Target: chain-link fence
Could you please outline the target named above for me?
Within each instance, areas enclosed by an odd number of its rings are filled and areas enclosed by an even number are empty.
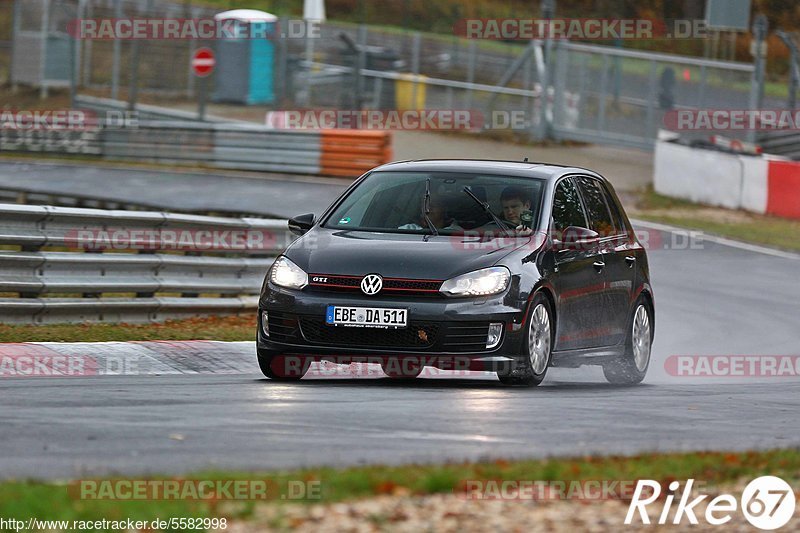
[[[485,127],[511,127],[506,118],[498,124],[496,117],[522,112],[526,118],[513,128],[534,139],[555,138],[646,147],[651,147],[668,109],[715,108],[744,109],[753,107],[753,65],[558,41],[518,43],[466,39],[450,35],[423,34],[399,29],[330,22],[321,24],[319,38],[294,38],[279,30],[273,35],[274,110],[299,108],[469,110],[482,116]],[[70,70],[78,87],[99,96],[124,99],[137,91],[165,101],[171,99],[196,100],[199,86],[189,67],[192,53],[201,46],[215,47],[215,42],[194,39],[154,40],[72,40],[65,29],[70,20],[137,18],[164,19],[208,19],[219,10],[151,0],[17,0],[15,4],[15,45],[11,70],[13,83],[68,85]],[[293,21],[279,20],[278,28],[289,28]],[[215,76],[210,77],[209,93],[213,94]],[[764,105],[783,105],[770,101]]]

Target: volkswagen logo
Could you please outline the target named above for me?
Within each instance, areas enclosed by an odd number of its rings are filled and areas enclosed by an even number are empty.
[[[361,282],[360,286],[362,291],[367,295],[374,295],[378,293],[382,288],[383,281],[381,276],[376,274],[369,274],[364,277]]]

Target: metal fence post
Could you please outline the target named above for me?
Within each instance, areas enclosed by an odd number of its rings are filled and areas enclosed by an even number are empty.
[[[128,107],[130,111],[135,111],[137,102],[138,92],[139,65],[140,61],[140,44],[138,39],[133,42],[131,74],[130,73],[129,88],[129,103]],[[152,0],[146,0],[146,14],[149,14],[152,8]]]
[[[91,79],[92,55],[92,49],[93,43],[92,39],[87,39],[82,47],[83,49],[83,75],[82,73],[83,80],[82,85],[85,87],[90,85]],[[87,0],[85,5],[86,9],[85,14],[86,14],[86,18],[91,19],[93,14],[93,6],[91,2]]]
[[[113,48],[112,77],[111,95],[113,99],[118,99],[119,87],[121,52],[121,39],[114,39]],[[121,0],[115,0],[115,19],[122,19],[122,7]]]
[[[598,131],[602,132],[605,130],[606,120],[606,96],[608,81],[608,55],[603,54],[603,63],[601,75],[601,80],[598,105],[598,114],[597,127]]]
[[[48,44],[49,19],[51,3],[50,0],[42,0],[42,5],[43,9],[41,22],[42,26],[41,31],[41,55],[40,59],[41,63],[40,68],[40,98],[47,98],[48,94],[48,89],[46,77],[46,63]]]
[[[22,6],[20,1],[15,1],[13,6],[12,23],[12,47],[15,47],[18,45],[21,18],[20,13]],[[18,89],[15,76],[14,77],[15,68],[13,48],[12,48],[11,61],[9,68],[9,78],[12,84],[12,93],[16,93]]]
[[[698,107],[702,109],[705,105],[705,101],[707,80],[707,68],[704,64],[701,68],[700,89],[698,100]]]
[[[412,93],[412,98],[411,102],[412,108],[416,108],[418,88],[420,64],[421,42],[421,36],[420,32],[414,32],[412,39],[412,72],[413,76]]]
[[[82,39],[79,38],[79,35],[70,36],[71,40],[75,42],[75,47],[73,51],[73,60],[74,62],[71,80],[71,84],[78,85],[80,80],[81,66],[83,44]],[[78,0],[77,20],[83,20],[86,16],[86,5],[89,0]],[[72,104],[74,108],[74,100]]]
[[[359,25],[357,41],[358,46],[355,69],[355,109],[361,110],[362,106],[364,87],[362,71],[365,67],[366,61],[366,49],[368,30],[367,26],[363,24]]]
[[[287,80],[288,72],[288,46],[286,33],[276,34],[278,54],[278,74],[280,81],[276,86],[277,92],[276,98],[278,103],[283,103],[287,97],[288,93],[287,88],[288,84]],[[280,28],[288,28],[288,19],[285,17],[281,17],[279,22]]]
[[[556,63],[554,71],[553,83],[554,89],[554,105],[552,115],[552,122],[550,125],[550,130],[552,138],[558,138],[555,134],[556,128],[563,123],[563,114],[565,102],[566,80],[568,69],[569,57],[567,49],[560,43],[556,43],[555,58]]]
[[[650,64],[648,86],[648,98],[646,114],[646,129],[648,137],[653,131],[653,125],[655,113],[655,106],[657,98],[657,62],[651,59]]]
[[[789,85],[787,99],[787,108],[793,111],[796,107],[796,95],[798,87],[798,83],[800,83],[800,53],[795,42],[789,34],[779,29],[776,34],[784,43],[788,48],[790,52],[789,66],[790,72]]]
[[[195,97],[195,87],[196,83],[194,73],[191,64],[191,60],[197,48],[197,40],[191,38],[188,45],[189,61],[186,62],[187,68],[186,72],[187,76],[186,93],[189,98]],[[190,8],[187,4],[185,14],[186,18],[200,18],[196,8]]]
[[[751,85],[750,106],[751,110],[761,109],[763,98],[763,90],[765,67],[765,59],[764,54],[762,54],[768,29],[768,21],[765,15],[761,14],[756,17],[752,27],[754,38],[755,65]],[[748,130],[746,139],[750,142],[755,142],[757,136],[755,130]]]
[[[467,82],[470,84],[474,83],[475,77],[477,46],[477,42],[474,40],[470,40],[468,48],[467,77]],[[471,109],[473,104],[473,91],[471,88],[467,90],[465,105],[466,109]]]

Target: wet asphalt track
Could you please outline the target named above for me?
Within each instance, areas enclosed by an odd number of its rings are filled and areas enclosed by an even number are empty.
[[[800,378],[691,378],[671,376],[664,371],[664,361],[671,355],[800,355],[800,259],[790,254],[770,254],[697,239],[690,247],[668,232],[652,231],[649,257],[656,294],[657,330],[651,369],[645,384],[628,389],[606,385],[597,369],[553,370],[539,389],[506,389],[491,377],[424,379],[403,383],[377,378],[311,380],[284,385],[263,379],[248,358],[252,344],[231,345],[229,373],[75,378],[0,378],[0,478],[56,478],[117,473],[181,472],[212,468],[258,469],[329,464],[334,465],[608,453],[702,449],[739,449],[800,446]]]

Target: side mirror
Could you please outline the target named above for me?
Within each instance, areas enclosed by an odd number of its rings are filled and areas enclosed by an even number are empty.
[[[298,215],[288,220],[288,227],[291,233],[301,236],[303,235],[311,229],[315,221],[315,216],[312,212],[308,214]]]
[[[580,249],[593,242],[599,238],[599,234],[591,229],[575,226],[568,226],[563,232],[561,241],[553,241],[559,249],[566,250],[575,250]]]

